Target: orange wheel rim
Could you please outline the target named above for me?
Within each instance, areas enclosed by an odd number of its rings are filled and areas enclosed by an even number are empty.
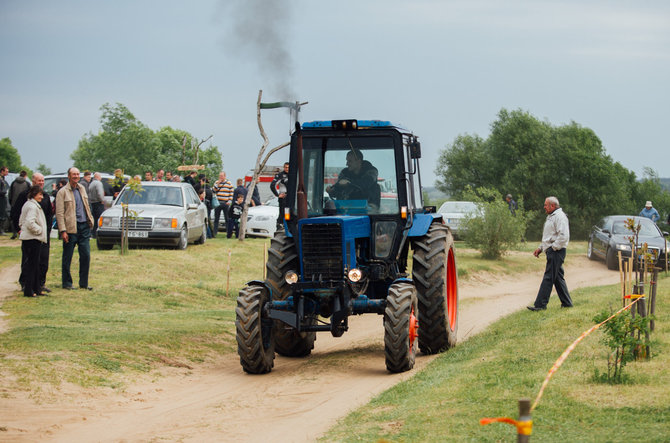
[[[453,248],[450,248],[447,256],[447,263],[445,281],[446,291],[447,311],[450,330],[455,330],[457,318],[457,304],[458,294],[456,269]]]
[[[418,322],[414,312],[414,307],[412,307],[410,315],[409,324],[409,340],[410,350],[413,346],[414,342],[418,335]]]

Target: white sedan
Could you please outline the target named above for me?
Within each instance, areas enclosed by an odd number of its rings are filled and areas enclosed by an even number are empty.
[[[248,208],[246,231],[246,236],[273,237],[276,229],[276,223],[279,213],[279,205],[277,196],[270,199],[263,205]]]
[[[178,249],[186,249],[188,242],[204,243],[206,239],[207,210],[189,183],[158,182],[141,182],[142,190],[136,193],[127,186],[121,191],[111,207],[101,215],[97,232],[97,249],[110,249],[121,241],[121,227],[124,223],[128,229],[129,245],[161,245],[172,246]],[[123,223],[121,221],[122,203],[127,203],[132,216]]]
[[[451,230],[454,236],[458,237],[462,234],[461,221],[467,216],[472,216],[478,213],[479,209],[476,203],[468,201],[447,201],[439,208],[437,212],[443,215],[444,220]]]

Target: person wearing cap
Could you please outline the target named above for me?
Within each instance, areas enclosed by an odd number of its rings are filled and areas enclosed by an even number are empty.
[[[515,213],[518,208],[516,201],[512,199],[512,195],[511,194],[507,194],[505,198],[508,204],[509,209],[510,213],[514,216],[516,215]]]
[[[645,208],[640,211],[639,215],[640,217],[644,217],[648,218],[654,222],[661,218],[658,212],[654,207],[653,209],[652,202],[650,201],[646,201]]]

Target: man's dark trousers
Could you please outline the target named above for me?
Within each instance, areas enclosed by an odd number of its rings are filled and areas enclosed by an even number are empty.
[[[98,221],[100,216],[104,211],[104,203],[100,202],[90,203],[90,207],[94,223],[92,234],[92,238],[96,238],[98,225]]]
[[[84,288],[88,288],[88,279],[90,263],[90,229],[87,222],[77,222],[77,234],[68,234],[68,243],[63,242],[62,265],[62,287],[72,287],[73,283],[70,268],[75,246],[78,246],[79,262],[79,287]]]
[[[566,249],[563,248],[557,251],[550,247],[545,252],[547,260],[544,276],[537,295],[534,305],[537,308],[546,308],[552,291],[552,287],[555,287],[562,306],[567,307],[572,306],[572,302],[564,277],[563,263],[566,256]]]
[[[213,236],[215,237],[219,230],[219,226],[221,213],[222,211],[224,215],[224,225],[227,231],[228,215],[229,205],[227,202],[223,202],[219,201],[219,206],[214,209],[215,216],[214,229]]]

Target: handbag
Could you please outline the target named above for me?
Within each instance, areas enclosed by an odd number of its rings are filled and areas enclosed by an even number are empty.
[[[212,198],[212,205],[211,203],[212,209],[214,209],[220,206],[220,203],[217,197],[215,196],[216,197]]]

